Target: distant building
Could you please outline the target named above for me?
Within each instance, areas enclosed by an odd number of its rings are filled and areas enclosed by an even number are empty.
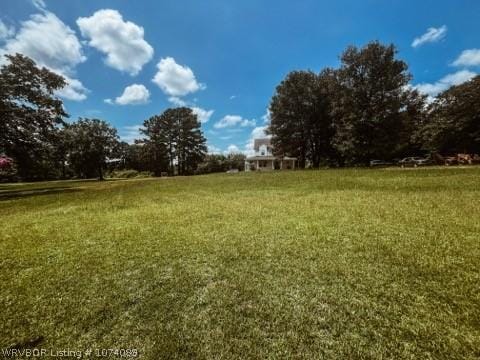
[[[281,156],[275,156],[274,153],[270,138],[263,138],[259,139],[254,139],[254,147],[255,155],[246,158],[245,163],[245,171],[263,171],[279,169],[295,169],[297,158],[293,157]]]

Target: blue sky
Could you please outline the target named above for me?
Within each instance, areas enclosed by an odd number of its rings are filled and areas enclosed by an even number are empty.
[[[252,137],[261,135],[267,120],[266,109],[276,86],[290,70],[301,69],[318,71],[327,66],[338,67],[340,53],[350,44],[361,46],[371,40],[397,44],[400,57],[408,63],[413,77],[412,85],[432,96],[451,85],[466,81],[480,71],[480,1],[340,0],[333,1],[189,0],[107,0],[3,0],[0,15],[0,53],[22,52],[69,79],[70,86],[61,93],[71,118],[92,117],[104,119],[116,127],[123,139],[131,141],[136,135],[138,127],[144,120],[176,104],[187,104],[199,114],[211,151],[250,150]]]

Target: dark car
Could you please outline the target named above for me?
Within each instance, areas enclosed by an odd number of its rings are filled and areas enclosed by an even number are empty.
[[[393,165],[391,164],[393,163],[382,160],[371,160],[369,164],[371,168],[372,167],[381,167]]]

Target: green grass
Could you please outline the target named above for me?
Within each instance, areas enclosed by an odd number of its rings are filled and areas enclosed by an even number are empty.
[[[480,167],[407,170],[337,170],[213,175],[179,178],[0,185],[0,348],[43,337],[40,347],[49,349],[138,348],[142,359],[185,358],[211,359],[268,358],[480,359]]]

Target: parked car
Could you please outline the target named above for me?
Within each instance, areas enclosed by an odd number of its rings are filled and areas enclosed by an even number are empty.
[[[405,158],[404,158],[398,162],[398,165],[402,167],[415,167],[419,166],[419,161],[420,161],[424,158],[416,157],[407,157]]]
[[[449,157],[445,157],[445,165],[447,166],[454,165],[458,165],[458,161],[457,157],[453,156],[447,156]]]
[[[421,159],[417,160],[417,165],[419,166],[423,166],[432,165],[433,163],[431,159],[429,158],[419,158]]]
[[[370,167],[380,167],[389,166],[393,164],[390,162],[385,161],[381,160],[371,160],[370,163]]]

